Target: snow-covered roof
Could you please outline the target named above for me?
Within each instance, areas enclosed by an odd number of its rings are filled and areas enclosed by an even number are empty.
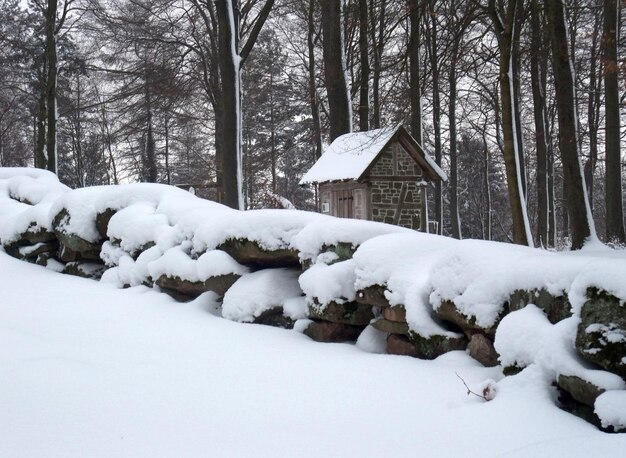
[[[402,126],[384,128],[362,132],[357,132],[345,134],[335,139],[309,171],[301,178],[300,185],[336,181],[359,180],[389,142],[396,138],[396,134],[402,135],[414,146],[418,156],[417,160],[424,169],[431,169],[426,171],[429,175],[437,177],[445,181],[447,176],[429,155],[423,151],[421,147]]]

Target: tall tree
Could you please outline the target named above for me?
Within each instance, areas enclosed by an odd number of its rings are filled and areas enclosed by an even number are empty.
[[[321,18],[322,22],[323,50],[325,85],[327,90],[330,122],[330,135],[331,141],[341,135],[352,131],[352,121],[351,106],[345,72],[345,63],[342,27],[342,0],[321,0],[322,10]]]
[[[559,131],[558,138],[564,177],[564,185],[566,196],[566,201],[571,237],[572,249],[580,249],[588,238],[595,237],[595,228],[585,187],[579,152],[574,86],[574,70],[568,46],[569,42],[567,32],[566,12],[563,0],[556,0],[545,3],[551,38],[552,59],[558,116]]]
[[[617,0],[604,0],[603,6],[604,18],[602,45],[604,66],[606,131],[605,138],[606,170],[605,200],[606,208],[606,235],[608,240],[615,240],[622,243],[626,241],[624,226],[622,187],[620,140],[619,88],[618,81],[619,69],[617,57],[617,32],[619,28],[619,8]]]
[[[369,30],[368,0],[359,0],[359,43],[360,67],[359,111],[358,109],[359,121],[359,131],[367,131],[369,128],[369,77],[370,77],[368,32]]]
[[[420,71],[420,50],[421,40],[420,27],[422,11],[419,0],[408,0],[408,4],[410,28],[410,36],[408,45],[409,69],[409,93],[411,112],[411,135],[423,146],[423,135],[422,131],[423,127],[422,112],[422,98]]]
[[[523,186],[517,130],[522,127],[517,125],[515,113],[515,100],[513,54],[515,26],[517,22],[516,17],[519,11],[516,3],[523,0],[510,0],[504,9],[498,7],[495,0],[490,0],[488,10],[497,39],[500,55],[499,59],[500,79],[500,94],[502,109],[502,122],[504,141],[504,156],[507,179],[507,183],[513,226],[513,239],[514,243],[532,246],[533,242],[529,223]]]
[[[537,243],[541,246],[548,246],[548,211],[548,150],[546,104],[546,75],[547,51],[544,45],[545,41],[542,35],[542,19],[537,0],[531,0],[531,46],[534,51],[530,56],[531,86],[532,86],[535,132],[536,164],[537,218]]]

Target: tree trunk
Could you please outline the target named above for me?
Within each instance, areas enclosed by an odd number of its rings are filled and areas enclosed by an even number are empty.
[[[495,29],[498,31],[498,40],[500,52],[500,86],[502,114],[502,126],[504,141],[503,151],[505,163],[509,201],[511,209],[513,228],[513,242],[519,244],[533,246],[532,236],[527,215],[526,203],[523,191],[519,158],[519,147],[517,139],[517,125],[515,116],[514,97],[513,64],[512,54],[513,48],[513,37],[515,22],[515,14],[517,10],[517,0],[510,0],[507,9],[505,23]],[[498,12],[493,9],[491,13],[495,23],[499,24]]]
[[[619,28],[619,8],[617,0],[604,0],[604,20],[602,46],[604,62],[606,134],[605,139],[606,161],[606,232],[607,240],[612,241],[625,242],[622,188],[620,144],[620,126],[619,93],[618,81],[619,69],[617,58],[617,32]]]
[[[344,49],[343,45],[341,0],[322,0],[322,23],[323,45],[323,55],[325,71],[325,81],[328,97],[330,124],[330,133],[331,141],[342,135],[351,131],[351,109],[344,64]]]
[[[486,229],[485,240],[492,240],[492,202],[489,175],[489,169],[490,157],[486,134],[486,127],[482,134],[484,160],[483,163],[483,182],[486,205],[484,225]]]
[[[46,149],[47,169],[57,174],[57,77],[58,71],[56,22],[57,12],[57,0],[48,0],[48,7],[46,13],[46,60],[48,65],[46,95],[47,121]]]
[[[219,135],[222,158],[222,172],[224,197],[223,203],[231,208],[243,209],[241,139],[240,86],[239,58],[236,48],[236,32],[234,14],[231,0],[216,0],[215,5],[217,18],[219,25],[219,67],[221,79],[221,130],[215,135]]]
[[[35,159],[35,167],[43,169],[47,169],[46,144],[46,118],[47,114],[46,105],[46,84],[42,82],[38,102],[38,109],[36,119]]]
[[[440,168],[442,165],[442,156],[441,127],[440,123],[441,115],[440,82],[440,70],[438,60],[438,39],[437,16],[435,13],[435,1],[431,0],[429,4],[430,26],[428,37],[429,45],[430,62],[432,77],[433,105],[433,127],[435,162]],[[442,182],[438,179],[435,184],[435,218],[438,227],[437,232],[439,235],[443,234],[443,203]]]
[[[419,6],[419,0],[408,0],[409,15],[410,23],[410,38],[408,46],[409,68],[410,78],[409,93],[411,112],[411,134],[422,147],[423,145],[422,122],[421,97],[420,72],[420,24],[421,12]]]
[[[157,182],[156,147],[155,143],[153,127],[153,118],[151,98],[150,83],[147,77],[146,79],[146,107],[147,111],[146,128],[145,157],[145,180],[148,182],[153,183]]]
[[[374,1],[371,1],[370,14],[372,24],[371,31],[373,50],[372,87],[372,127],[376,129],[381,127],[380,87],[380,79],[382,68],[382,55],[384,47],[384,33],[386,22],[386,8],[387,0],[380,0],[378,15],[375,14]]]
[[[309,79],[308,84],[309,96],[309,100],[312,116],[312,134],[315,147],[315,160],[320,159],[322,152],[321,127],[320,121],[319,104],[316,87],[315,56],[314,42],[315,32],[314,14],[315,8],[315,0],[309,0],[308,17],[308,31],[307,35],[308,55],[308,73]]]
[[[516,130],[516,136],[518,160],[521,182],[521,186],[524,198],[527,201],[528,196],[527,191],[527,178],[525,160],[525,151],[523,137],[521,118],[520,60],[520,40],[522,31],[522,27],[525,20],[524,13],[524,1],[517,0],[517,10],[515,13],[515,22],[513,35],[512,62],[512,68],[514,95],[513,99]]]
[[[598,153],[598,137],[601,82],[598,77],[598,36],[600,32],[600,15],[595,11],[594,24],[591,40],[591,44],[589,64],[589,86],[587,110],[589,143],[589,156],[586,161],[583,169],[590,207],[593,214],[594,204],[594,176],[596,168]]]
[[[568,47],[565,8],[562,0],[546,2],[546,9],[551,37],[551,44],[553,59],[553,68],[559,128],[558,140],[563,168],[565,192],[571,239],[573,249],[581,249],[588,237],[595,237],[595,231],[590,214],[589,204],[585,188],[578,148],[577,122],[574,92],[574,71]]]
[[[542,25],[537,0],[533,0],[531,6],[531,48],[535,51],[530,53],[531,75],[531,80],[533,99],[537,169],[536,171],[537,189],[537,244],[544,247],[548,245],[548,203],[547,180],[547,156],[548,148],[546,134],[545,80],[542,76],[542,68],[539,56],[545,54],[541,33]]]
[[[368,7],[367,0],[359,0],[359,40],[360,62],[360,88],[359,111],[359,131],[367,131],[369,128],[369,80],[370,74],[369,57],[368,34]]]
[[[449,108],[448,112],[449,120],[449,139],[450,161],[450,175],[449,179],[450,193],[450,214],[451,234],[453,238],[461,239],[461,235],[460,220],[458,202],[458,181],[457,146],[456,119],[456,106],[457,88],[456,63],[458,50],[457,47],[457,41],[452,46],[452,53],[450,62],[449,79],[449,86],[450,90],[449,99]]]

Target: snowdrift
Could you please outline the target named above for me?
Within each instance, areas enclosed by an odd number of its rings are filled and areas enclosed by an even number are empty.
[[[433,359],[453,350],[465,350],[485,366],[503,366],[504,373],[514,378],[535,370],[559,387],[559,405],[608,431],[626,431],[626,252],[595,245],[577,253],[558,253],[492,242],[470,240],[460,241],[377,223],[336,218],[295,210],[257,210],[241,212],[198,198],[180,189],[154,184],[108,186],[70,190],[48,172],[29,169],[0,169],[0,242],[9,255],[61,272],[97,279],[125,288],[144,284],[185,302],[207,293],[222,303],[217,313],[229,320],[294,328],[321,342],[355,341],[364,350]]]

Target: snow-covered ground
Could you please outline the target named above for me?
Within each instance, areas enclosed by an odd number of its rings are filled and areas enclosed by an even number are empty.
[[[499,368],[484,368],[463,352],[451,352],[433,361],[368,353],[351,344],[317,344],[296,331],[233,322],[214,316],[211,292],[188,304],[177,303],[168,296],[142,286],[121,290],[109,284],[59,274],[12,258],[0,251],[0,456],[5,457],[270,456],[300,457],[427,456],[534,457],[625,456],[626,434],[607,434],[556,407],[548,380],[538,366],[529,367],[518,376],[502,378]],[[497,380],[497,395],[490,403],[469,395],[456,373],[476,392],[490,379]]]

